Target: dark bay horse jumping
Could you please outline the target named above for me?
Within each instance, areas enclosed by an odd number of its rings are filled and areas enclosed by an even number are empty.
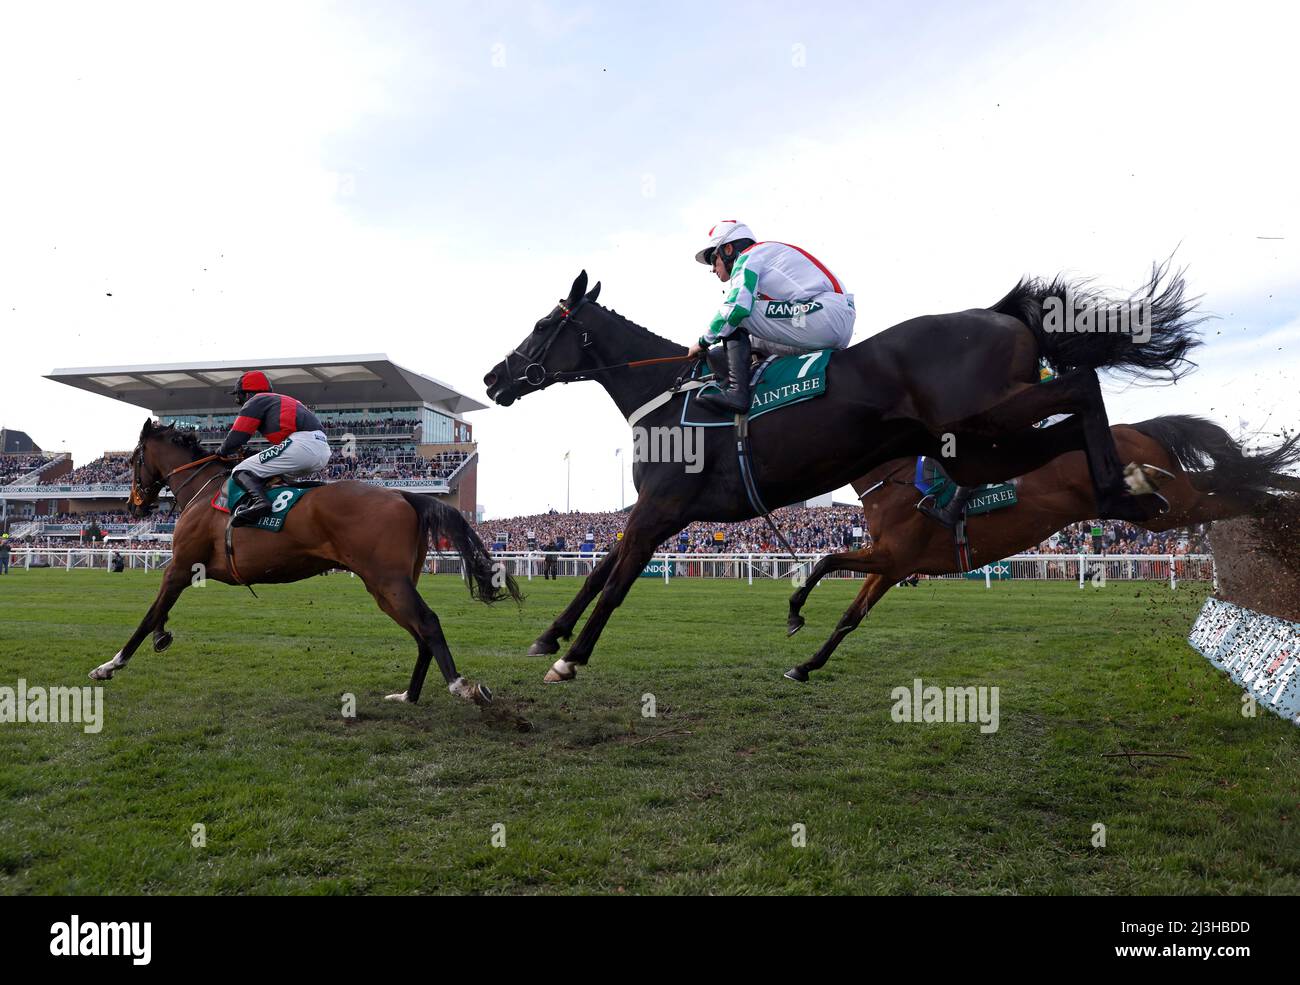
[[[1121,455],[1172,472],[1175,478],[1160,487],[1171,506],[1168,512],[1138,524],[1156,533],[1243,515],[1260,515],[1279,503],[1276,490],[1300,491],[1300,478],[1280,473],[1300,461],[1300,436],[1293,435],[1271,449],[1248,455],[1221,427],[1197,417],[1176,415],[1112,428]],[[823,666],[840,643],[895,584],[913,574],[961,574],[952,531],[916,511],[920,494],[912,483],[916,460],[904,459],[883,465],[852,483],[862,500],[870,547],[824,556],[789,601],[788,636],[796,632],[806,623],[800,612],[815,584],[832,571],[849,570],[867,574],[858,595],[829,638],[810,660],[786,672],[785,676],[801,682]],[[1096,517],[1096,504],[1083,454],[1073,451],[1016,480],[1018,501],[1014,507],[969,517],[966,525],[972,555],[980,566],[1035,547],[1065,525]]]
[[[770,508],[797,502],[847,483],[884,462],[906,455],[940,455],[954,480],[969,486],[1031,471],[1068,450],[1085,450],[1101,515],[1122,519],[1150,519],[1166,506],[1140,469],[1124,468],[1111,435],[1096,370],[1103,368],[1137,378],[1174,379],[1191,367],[1186,356],[1197,343],[1193,304],[1185,299],[1181,276],[1164,281],[1168,266],[1156,268],[1141,300],[1149,314],[1149,338],[1118,333],[1045,331],[1045,305],[1056,296],[1086,297],[1111,306],[1125,305],[1065,282],[1022,281],[994,307],[911,319],[832,356],[827,372],[828,394],[753,420],[749,430],[752,462],[764,503]],[[585,270],[574,282],[568,296],[537,322],[530,334],[483,378],[489,397],[503,407],[555,383],[589,379],[601,384],[624,417],[647,429],[677,427],[681,408],[677,399],[658,403],[682,371],[685,349],[598,305],[599,283],[588,293]],[[680,463],[636,461],[633,474],[638,496],[620,542],[595,567],[575,599],[530,648],[530,654],[555,654],[593,598],[600,596],[597,606],[568,652],[547,674],[548,681],[570,680],[589,659],[600,633],[658,545],[694,520],[737,521],[754,517],[737,463],[733,433],[727,428],[704,428],[702,469],[692,470]],[[1045,356],[1059,372],[1055,380],[1039,383],[1039,356]],[[1046,429],[1031,425],[1055,414],[1074,415]],[[660,360],[658,364],[628,369],[629,361]]]
[[[225,537],[228,516],[210,506],[210,499],[230,475],[229,463],[204,451],[194,433],[146,421],[130,461],[133,471],[130,511],[137,516],[146,515],[165,486],[170,486],[179,514],[173,535],[172,556],[155,601],[121,652],[91,672],[92,679],[107,680],[124,667],[147,635],[153,634],[155,652],[168,648],[173,636],[164,628],[169,611],[199,570],[205,578],[238,585],[293,582],[336,568],[356,573],[383,611],[415,638],[419,650],[408,689],[387,699],[414,703],[418,700],[431,659],[436,660],[451,693],[481,705],[492,701],[487,685],[472,683],[458,673],[437,616],[416,590],[429,543],[447,538],[461,557],[471,596],[488,603],[511,597],[517,602],[522,598],[513,579],[494,563],[475,532],[457,511],[430,496],[388,490],[353,481],[331,483],[307,492],[285,519],[283,529],[274,533],[252,527],[234,528],[234,572],[226,560]]]

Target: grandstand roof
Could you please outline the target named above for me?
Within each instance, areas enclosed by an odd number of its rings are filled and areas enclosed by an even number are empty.
[[[257,369],[265,371],[277,390],[281,388],[310,405],[392,402],[425,402],[442,405],[455,414],[483,409],[487,406],[433,378],[396,365],[383,353],[298,359],[268,359],[54,369],[46,378],[139,406],[159,414],[202,410],[231,409],[230,390],[244,370]]]
[[[25,432],[7,428],[0,428],[0,453],[42,453],[40,449]]]

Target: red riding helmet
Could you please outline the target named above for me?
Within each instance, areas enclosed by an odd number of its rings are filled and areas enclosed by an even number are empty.
[[[272,386],[264,373],[260,371],[248,371],[241,375],[235,388],[230,391],[231,395],[237,398],[242,398],[244,394],[249,393],[273,392]]]

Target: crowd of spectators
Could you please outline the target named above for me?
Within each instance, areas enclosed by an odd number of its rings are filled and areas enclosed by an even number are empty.
[[[43,453],[0,454],[0,485],[12,482],[27,474],[52,462],[56,456]]]
[[[486,521],[479,525],[479,535],[489,544],[504,544],[507,550],[529,550],[529,531],[537,549],[562,542],[565,550],[579,550],[588,539],[601,552],[614,543],[626,523],[628,512],[568,513],[554,512]],[[1086,522],[1071,525],[1038,547],[1021,553],[1069,554],[1094,553],[1093,526],[1102,527],[1100,551],[1110,554],[1170,554],[1209,553],[1208,539],[1202,529],[1154,533],[1117,521]],[[855,528],[869,536],[857,507],[836,505],[829,507],[788,507],[772,512],[773,519],[796,552],[827,553],[860,547],[862,542],[854,536]],[[782,550],[765,521],[758,519],[734,523],[696,522],[658,547],[660,551],[678,553],[774,553]]]
[[[1157,555],[1210,553],[1208,536],[1204,526],[1159,533],[1148,531],[1120,521],[1084,521],[1068,526],[1055,534],[1037,548],[1021,553],[1052,554],[1094,553],[1094,528],[1101,528],[1101,551],[1111,554],[1146,554]]]
[[[373,436],[397,436],[419,441],[423,425],[417,417],[393,417],[340,420],[332,419],[329,412],[319,412],[318,416],[329,438],[336,440],[350,434],[360,437]],[[219,442],[226,437],[234,420],[233,414],[225,426],[198,429],[196,433],[203,442]]]
[[[329,481],[348,479],[431,479],[448,477],[469,457],[467,452],[442,452],[427,460],[416,455],[412,449],[386,449],[370,448],[350,458],[343,457],[337,449],[329,467],[315,474],[313,478]],[[60,478],[44,481],[56,484],[126,483],[130,481],[129,453],[108,453]],[[43,460],[40,456],[4,456],[0,463],[0,482],[11,481],[39,466]]]
[[[488,543],[499,543],[505,534],[508,550],[526,550],[530,529],[538,546],[563,540],[566,549],[575,550],[590,537],[598,550],[604,550],[616,540],[627,519],[628,511],[598,513],[552,513],[485,521],[479,527],[480,536]],[[854,529],[862,527],[861,511],[849,506],[817,507],[790,506],[773,512],[773,519],[796,550],[811,552],[829,552],[851,548],[854,543]],[[761,518],[737,523],[696,522],[660,546],[660,550],[678,553],[703,553],[718,552],[743,553],[781,550],[767,525]]]
[[[138,518],[134,518],[126,511],[110,511],[103,511],[72,513],[60,513],[30,518],[34,520],[38,519],[46,523],[67,525],[76,524],[83,526],[89,526],[92,522],[101,526],[109,524],[134,524],[140,522]]]
[[[463,452],[443,452],[428,460],[409,454],[395,453],[389,454],[373,451],[362,451],[350,459],[336,454],[327,468],[317,473],[316,477],[332,481],[344,479],[420,479],[446,478],[469,457]]]
[[[171,542],[165,539],[134,539],[128,540],[118,539],[105,543],[92,544],[58,537],[30,537],[19,540],[11,538],[9,542],[13,551],[28,548],[63,550],[156,550],[162,552],[171,552]]]
[[[398,417],[374,418],[340,421],[332,420],[326,412],[319,415],[329,437],[336,438],[348,433],[360,436],[392,435],[409,436],[417,440],[423,425],[418,418]]]
[[[108,453],[93,461],[77,468],[67,475],[51,481],[61,484],[86,484],[128,482],[130,478],[129,453]]]

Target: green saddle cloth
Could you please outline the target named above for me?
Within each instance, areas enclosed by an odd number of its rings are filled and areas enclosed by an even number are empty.
[[[271,504],[271,513],[249,526],[274,532],[281,531],[287,515],[309,489],[295,486],[279,485],[267,489],[267,496]],[[233,512],[247,495],[246,491],[235,483],[232,476],[223,488],[213,499],[212,506],[223,512]]]
[[[939,463],[932,459],[922,456],[917,459],[915,486],[924,495],[933,496],[937,507],[945,508],[954,496],[956,485],[946,474]],[[1014,506],[1017,502],[1016,488],[1012,482],[983,485],[969,498],[965,512],[967,516],[976,515]]]
[[[822,396],[827,392],[827,368],[834,350],[826,349],[790,356],[770,356],[759,365],[751,379],[751,404],[748,416],[751,420],[765,413]],[[719,392],[716,383],[708,383],[703,387],[689,394],[683,409],[682,425],[705,426],[731,425],[732,415],[697,406],[695,398],[700,395]],[[706,372],[697,378],[708,379],[712,376]]]

